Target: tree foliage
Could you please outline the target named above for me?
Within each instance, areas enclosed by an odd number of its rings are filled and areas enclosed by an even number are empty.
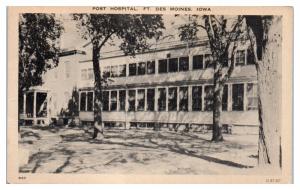
[[[35,14],[31,13],[25,13],[19,15],[19,92],[22,92],[32,86],[38,85],[42,85],[42,74],[48,70],[58,65],[60,48],[59,47],[59,39],[63,28],[59,21],[56,19],[54,14],[45,14],[39,13]]]

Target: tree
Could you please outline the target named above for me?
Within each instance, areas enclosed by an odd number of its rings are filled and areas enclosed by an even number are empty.
[[[129,55],[134,56],[138,52],[142,52],[150,47],[147,39],[158,39],[162,34],[162,29],[164,29],[164,25],[162,21],[162,17],[159,15],[117,14],[74,14],[73,17],[77,22],[77,26],[83,38],[90,41],[92,45],[92,57],[94,76],[95,76],[94,87],[94,134],[93,138],[96,138],[99,131],[103,134],[102,111],[102,86],[103,80],[100,69],[100,54],[101,50],[108,42],[114,38],[118,38],[121,42],[119,48],[123,51],[125,55]]]
[[[270,166],[276,168],[281,168],[281,110],[281,73],[282,43],[282,16],[245,16],[248,28],[248,32],[251,43],[252,50],[255,56],[255,63],[257,71],[258,81],[258,102],[259,120],[260,124],[259,129],[258,158],[259,166]]]
[[[207,35],[210,48],[212,56],[213,72],[213,84],[214,88],[213,95],[213,130],[212,141],[218,142],[223,141],[222,130],[221,116],[222,110],[222,103],[223,89],[225,84],[230,77],[234,69],[234,54],[238,44],[238,38],[241,37],[242,31],[242,25],[244,17],[240,16],[232,20],[231,25],[228,19],[223,16],[207,15],[200,17],[196,15],[193,15],[193,18],[190,23],[182,25],[179,29],[180,33],[181,40],[190,42],[197,39],[198,30],[203,28]]]
[[[54,14],[44,14],[40,13],[36,14],[30,13],[25,13],[19,15],[19,84],[18,88],[19,92],[19,108],[22,108],[23,93],[31,87],[31,86],[40,85],[42,84],[42,74],[48,70],[58,65],[60,49],[59,46],[59,39],[63,28],[60,23],[56,19]]]

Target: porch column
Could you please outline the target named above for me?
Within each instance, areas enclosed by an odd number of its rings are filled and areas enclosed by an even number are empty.
[[[37,97],[36,99],[37,92],[36,91],[32,92],[34,93],[33,102],[34,103],[33,108],[33,125],[36,125],[37,124],[36,117],[36,105]]]
[[[23,114],[27,115],[26,114],[26,93],[24,93],[23,96]]]

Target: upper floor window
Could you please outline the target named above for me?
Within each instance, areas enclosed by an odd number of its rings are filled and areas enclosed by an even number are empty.
[[[189,69],[189,57],[180,57],[179,60],[179,71],[188,71]]]
[[[146,72],[146,63],[145,62],[141,62],[139,63],[138,64],[138,75],[144,75]]]
[[[103,77],[106,78],[111,77],[111,67],[109,66],[107,66],[103,68]]]
[[[247,65],[255,64],[255,59],[253,51],[252,51],[249,49],[247,49]]]
[[[94,93],[92,92],[88,92],[87,95],[87,110],[85,111],[93,111],[93,97]]]
[[[117,91],[111,91],[110,98],[110,111],[116,111],[117,109]]]
[[[137,73],[136,63],[131,63],[133,64],[129,64],[129,76],[135,76]]]
[[[120,111],[124,111],[125,109],[126,94],[126,90],[120,90],[119,93],[119,107]]]
[[[155,61],[147,61],[147,74],[154,74],[155,72]]]
[[[80,111],[85,111],[86,109],[86,92],[81,92],[80,101]]]
[[[237,50],[236,54],[235,55],[235,64],[236,66],[241,65],[245,65],[245,51],[243,50]]]
[[[121,77],[125,77],[126,75],[126,64],[122,64],[124,65],[119,65],[119,76]]]
[[[117,65],[115,66],[111,66],[111,77],[118,77],[119,71],[118,70],[118,66]]]
[[[169,72],[177,72],[178,70],[178,58],[171,58],[173,59],[169,59]]]
[[[167,59],[161,59],[163,60],[159,60],[158,72],[161,73],[167,73],[168,69],[167,63]]]
[[[199,69],[203,69],[203,55],[196,55],[194,56],[193,57],[193,68],[194,70]]]
[[[210,54],[205,54],[204,56],[204,60],[205,68],[213,68],[214,64],[213,66],[213,62],[212,55]]]
[[[136,94],[136,90],[129,90],[128,93],[129,97],[128,98],[128,111],[135,111],[135,106]]]

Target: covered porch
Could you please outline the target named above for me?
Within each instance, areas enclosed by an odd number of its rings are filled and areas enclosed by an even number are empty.
[[[49,120],[48,97],[48,90],[40,87],[33,87],[28,90],[23,96],[23,110],[21,114],[20,115],[20,119],[21,125],[47,125],[49,124]]]

